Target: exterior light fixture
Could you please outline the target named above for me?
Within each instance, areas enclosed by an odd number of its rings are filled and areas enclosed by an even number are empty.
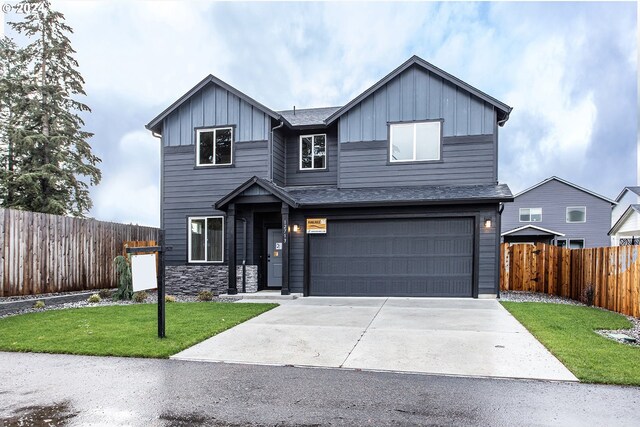
[[[484,227],[487,228],[487,229],[492,227],[492,219],[490,218],[485,218],[484,221]]]
[[[293,226],[293,231],[296,232],[296,233],[300,231],[300,229],[299,225],[295,224]]]

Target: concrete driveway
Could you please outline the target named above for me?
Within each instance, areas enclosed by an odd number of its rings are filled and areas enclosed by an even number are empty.
[[[421,373],[576,381],[578,380],[495,300],[394,298],[353,298],[309,297],[283,302],[281,306],[222,333],[175,355],[172,359],[220,362],[304,366]]]

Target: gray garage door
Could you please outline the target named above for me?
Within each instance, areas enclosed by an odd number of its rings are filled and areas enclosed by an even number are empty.
[[[472,218],[440,218],[432,219],[338,220],[328,220],[326,235],[310,235],[309,247],[310,259],[310,295],[321,296],[416,296],[471,297],[473,276],[473,241],[474,223]]]

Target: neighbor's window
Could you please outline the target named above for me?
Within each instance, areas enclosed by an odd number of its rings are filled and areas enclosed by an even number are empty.
[[[584,247],[584,239],[570,239],[569,242],[569,248],[572,249],[583,249]]]
[[[519,208],[519,218],[520,222],[542,222],[542,208]]]
[[[566,207],[566,223],[581,223],[586,222],[586,207]]]
[[[556,239],[556,246],[560,247],[564,247],[563,248],[567,246],[567,240],[565,239]]]
[[[400,162],[428,160],[440,160],[441,142],[441,121],[432,121],[428,122],[392,124],[390,124],[390,162]]]
[[[232,164],[232,154],[233,132],[233,128],[218,128],[214,129],[201,129],[197,130],[197,166],[220,165],[228,165]]]
[[[321,134],[319,135],[310,135],[300,136],[300,169],[310,170],[313,169],[326,169],[326,134]]]
[[[224,249],[224,217],[191,217],[189,221],[189,262],[222,262]]]

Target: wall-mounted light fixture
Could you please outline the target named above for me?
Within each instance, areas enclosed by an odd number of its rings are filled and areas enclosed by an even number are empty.
[[[296,224],[294,224],[293,227],[293,232],[297,232],[296,233],[300,231],[300,226]]]
[[[488,228],[487,229],[492,227],[492,219],[490,218],[485,218],[484,221],[484,228]]]

